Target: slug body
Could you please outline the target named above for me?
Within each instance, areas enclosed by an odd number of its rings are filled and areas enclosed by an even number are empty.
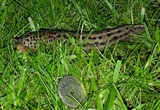
[[[100,50],[101,51],[103,51],[107,43],[108,43],[108,47],[110,47],[116,43],[118,41],[124,41],[128,40],[131,36],[133,34],[138,34],[144,31],[144,26],[142,25],[127,25],[125,26],[113,29],[101,31],[99,32],[93,32],[89,35],[90,32],[85,32],[81,34],[76,33],[78,32],[59,30],[41,29],[41,30],[29,33],[22,37],[18,38],[15,39],[16,43],[16,48],[21,52],[25,52],[29,49],[36,51],[37,49],[37,44],[39,41],[40,45],[44,42],[49,43],[58,40],[66,40],[68,39],[67,34],[68,34],[76,39],[81,39],[82,43],[83,43],[84,40],[85,42],[83,46],[83,49],[87,51],[88,50],[94,49],[96,48]]]

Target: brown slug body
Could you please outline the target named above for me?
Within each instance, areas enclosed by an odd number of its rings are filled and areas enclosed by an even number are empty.
[[[76,39],[81,39],[83,43],[84,40],[86,40],[86,41],[83,46],[84,51],[85,50],[89,50],[97,48],[101,51],[103,51],[108,41],[108,47],[110,47],[116,43],[118,39],[118,41],[123,41],[128,40],[131,36],[133,34],[138,34],[144,31],[144,26],[142,25],[138,25],[127,25],[122,27],[109,30],[106,30],[98,32],[93,32],[89,35],[89,32],[88,33],[86,32],[83,33],[78,35],[77,32],[70,31],[58,30],[42,29],[38,31],[32,32],[28,34],[21,38],[17,38],[15,39],[16,43],[16,47],[20,52],[24,52],[31,48],[32,51],[36,51],[37,49],[37,43],[39,42],[40,44],[44,42],[50,43],[56,40],[67,40],[67,38],[68,38],[66,34],[68,33],[70,36],[75,38]],[[86,39],[86,38],[88,35],[90,36]]]

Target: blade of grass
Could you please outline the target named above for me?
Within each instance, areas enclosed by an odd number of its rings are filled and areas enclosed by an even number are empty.
[[[116,83],[118,79],[118,75],[120,71],[122,61],[118,60],[114,71],[113,79],[113,83]]]

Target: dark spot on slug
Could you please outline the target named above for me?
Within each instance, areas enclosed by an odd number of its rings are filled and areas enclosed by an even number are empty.
[[[30,36],[31,41],[33,38],[33,36]]]
[[[52,36],[48,36],[49,39],[52,39],[54,37]]]
[[[99,44],[101,45],[106,45],[106,42],[102,42],[102,43]]]
[[[123,35],[120,35],[119,38],[123,37]]]
[[[129,32],[128,32],[123,35],[125,36],[129,35]]]
[[[94,42],[95,46],[96,45],[100,44],[98,42]]]
[[[111,33],[107,33],[106,36],[111,36],[113,34]]]
[[[57,38],[61,38],[61,35],[58,35]],[[63,37],[65,37],[64,35]]]
[[[23,40],[22,44],[26,44],[25,40],[24,42]]]
[[[126,31],[127,30],[130,28],[126,27]]]
[[[39,35],[39,39],[40,38],[43,36]],[[34,37],[35,39],[35,36]]]
[[[100,36],[97,38],[101,39],[104,37]]]
[[[82,36],[82,40],[84,40],[86,37],[87,36]]]
[[[66,35],[62,35],[64,36],[62,37],[67,39],[67,36]],[[60,36],[61,36],[61,35],[60,34]],[[59,38],[60,38],[60,37],[59,36]]]
[[[135,30],[131,29],[130,29],[131,32]]]
[[[118,40],[118,38],[119,37],[115,36],[110,40],[111,42],[114,41]]]
[[[54,32],[52,30],[48,30],[48,33],[51,34]]]
[[[36,40],[36,36],[34,35],[29,38],[32,40]]]
[[[96,40],[96,37],[89,37],[90,40]]]
[[[121,33],[122,31],[123,30],[118,30],[118,33]]]

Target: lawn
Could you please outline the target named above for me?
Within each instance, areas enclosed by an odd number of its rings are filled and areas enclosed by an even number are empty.
[[[58,83],[61,78],[66,75],[71,75],[77,78],[82,84],[85,90],[86,97],[85,101],[76,109],[79,110],[126,110],[130,109],[135,110],[160,110],[160,30],[160,0],[150,0],[102,0],[36,0],[1,0],[0,3],[0,109],[7,110],[47,110],[51,109],[56,110],[71,110],[61,100],[58,95]],[[134,35],[128,42],[119,42],[111,48],[106,48],[102,53],[96,50],[92,50],[88,52],[83,51],[81,47],[77,45],[77,41],[73,39],[70,41],[72,45],[62,42],[57,42],[51,47],[39,48],[36,53],[30,52],[21,53],[16,50],[12,38],[21,36],[29,32],[38,30],[42,28],[51,29],[61,29],[79,31],[99,31],[111,28],[119,27],[128,24],[143,24],[145,28],[145,31],[139,35]]]

